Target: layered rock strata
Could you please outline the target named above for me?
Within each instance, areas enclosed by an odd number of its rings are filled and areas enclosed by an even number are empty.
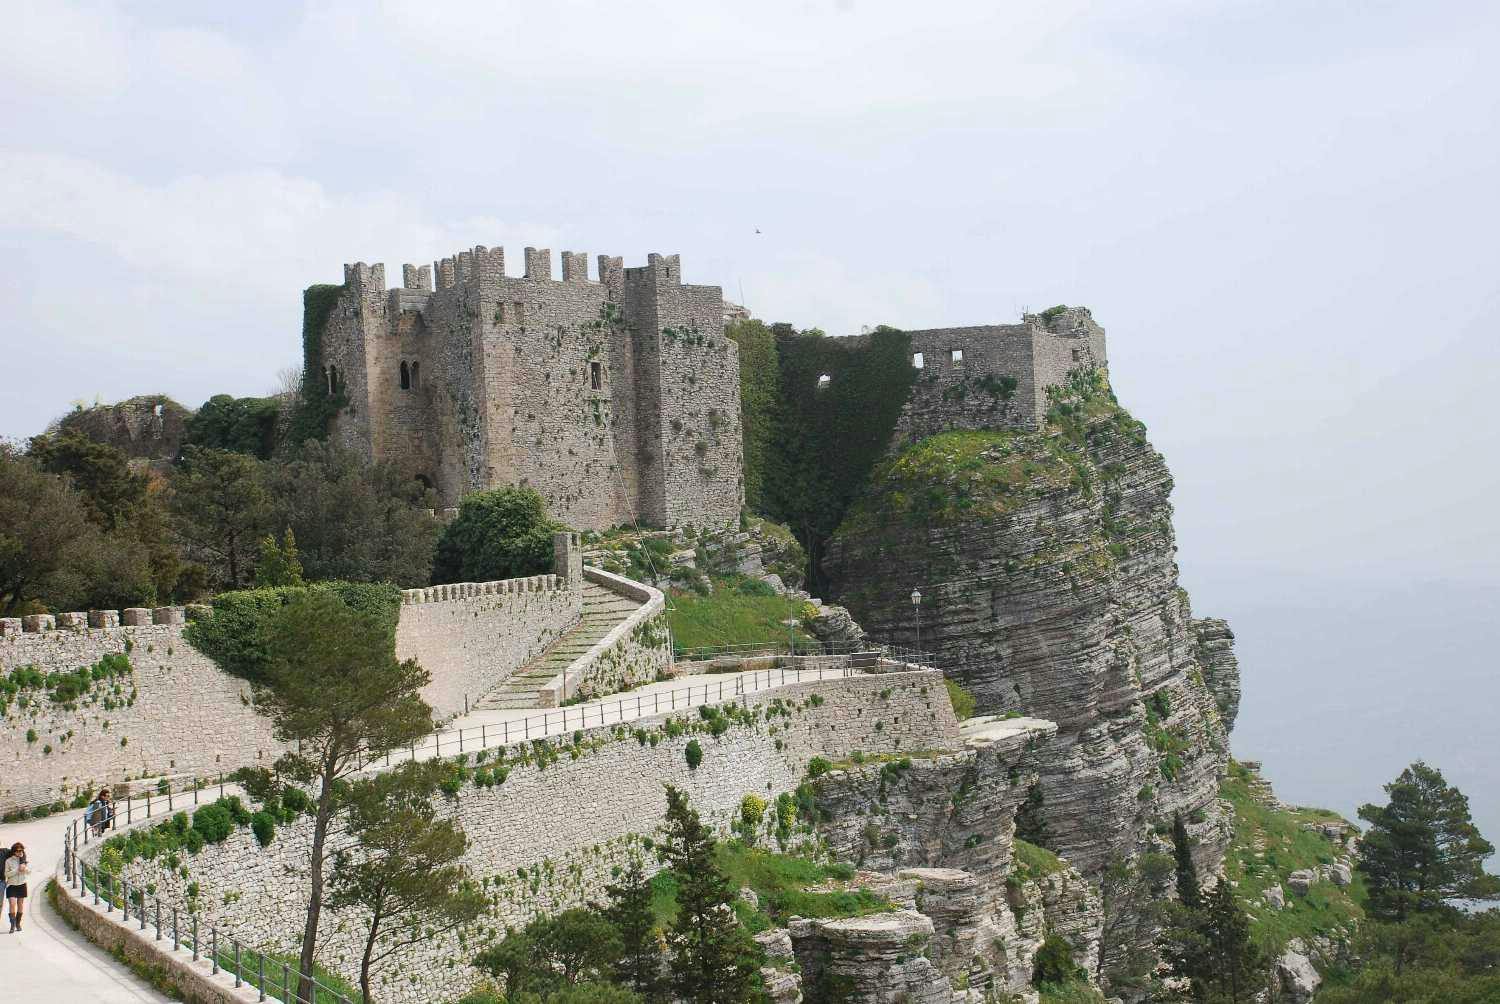
[[[1171,475],[1139,425],[1116,404],[1101,371],[1079,371],[1057,395],[1046,423],[1037,432],[965,431],[933,436],[885,462],[828,547],[824,566],[835,592],[875,639],[915,644],[919,627],[909,594],[920,587],[921,646],[937,653],[945,672],[972,689],[981,712],[1020,712],[1053,720],[1059,727],[1037,762],[1046,845],[1092,878],[1100,877],[1110,862],[1135,859],[1179,812],[1188,823],[1200,872],[1211,875],[1218,868],[1230,829],[1216,789],[1227,764],[1227,734],[1239,688],[1231,634],[1222,621],[1193,621],[1186,593],[1178,586],[1170,503]]]

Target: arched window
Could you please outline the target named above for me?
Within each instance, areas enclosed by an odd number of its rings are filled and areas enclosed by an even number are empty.
[[[418,361],[413,361],[411,365],[411,386],[415,389],[420,387],[420,365]]]
[[[400,388],[404,390],[410,389],[411,384],[410,373],[407,363],[403,360],[400,364]]]
[[[329,391],[330,395],[338,395],[340,388],[340,381],[336,366],[331,365],[328,367],[329,385]]]
[[[825,373],[818,376],[816,386],[818,390],[823,390],[828,388],[831,383],[831,375]]]
[[[323,382],[327,391],[330,395],[333,393],[333,389],[329,367],[326,366],[322,368],[322,376]]]

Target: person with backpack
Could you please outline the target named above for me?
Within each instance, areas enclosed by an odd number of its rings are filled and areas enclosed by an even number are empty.
[[[11,848],[11,852],[4,865],[4,877],[6,885],[5,897],[8,904],[11,924],[10,932],[14,933],[21,930],[30,872],[24,845],[18,841]]]
[[[95,799],[88,806],[85,813],[85,824],[91,827],[96,838],[101,837],[110,824],[113,816],[113,805],[110,794],[109,789],[101,789]]]

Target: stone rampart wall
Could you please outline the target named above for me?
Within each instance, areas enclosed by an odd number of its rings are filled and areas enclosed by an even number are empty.
[[[560,743],[546,767],[516,759],[523,747],[511,747],[506,781],[485,787],[468,782],[444,805],[462,823],[471,843],[466,862],[491,895],[491,914],[463,937],[436,938],[394,958],[379,979],[376,992],[381,1001],[404,1004],[456,998],[476,982],[477,974],[464,963],[508,924],[520,924],[534,915],[600,899],[614,869],[640,851],[639,838],[654,833],[665,810],[664,784],[684,788],[704,818],[727,832],[746,793],[771,801],[800,784],[812,756],[841,759],[857,750],[872,754],[960,747],[959,731],[939,672],[929,670],[808,682],[747,696],[742,705],[758,712],[750,723],[737,716],[718,737],[695,711],[676,715],[687,731],[667,726],[668,714],[586,731]],[[298,927],[310,841],[309,819],[279,828],[271,846],[262,849],[247,828],[185,860],[187,878],[157,862],[137,860],[124,868],[128,881],[155,884],[165,904],[185,906],[187,883],[197,883],[203,920],[229,928],[249,943],[286,949]],[[355,974],[364,920],[355,912],[325,913],[323,961],[347,976]],[[691,741],[700,744],[704,756],[696,770],[687,766],[686,749]]]
[[[565,700],[575,698],[590,699],[637,687],[668,675],[672,669],[672,648],[665,610],[665,598],[659,590],[596,568],[587,568],[581,572],[585,578],[641,603],[641,607],[617,625],[572,664],[551,684],[540,689],[540,702],[542,707],[557,707]]]
[[[460,713],[537,655],[578,622],[582,612],[581,582],[571,583],[555,574],[481,584],[467,583],[405,591],[396,636],[397,658],[416,658],[433,677],[422,693],[440,721]]]
[[[251,685],[224,672],[184,640],[182,623],[102,628],[69,628],[0,636],[0,671],[33,665],[43,673],[69,672],[95,664],[106,654],[125,653],[134,669],[129,676],[98,681],[72,704],[53,703],[45,690],[27,688],[11,701],[0,727],[0,812],[71,798],[77,793],[134,778],[174,774],[207,777],[248,764],[271,761],[281,752],[267,720],[256,712]]]

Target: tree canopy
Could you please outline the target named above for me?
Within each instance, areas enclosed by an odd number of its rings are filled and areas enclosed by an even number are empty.
[[[474,493],[462,498],[458,515],[443,531],[439,539],[432,574],[433,583],[481,582],[543,574],[551,568],[553,556],[553,535],[564,528],[548,517],[544,501],[534,489],[523,487],[503,487]]]
[[[1364,875],[1369,894],[1368,913],[1381,920],[1403,921],[1412,914],[1436,912],[1458,899],[1481,900],[1500,899],[1500,881],[1483,871],[1483,861],[1494,853],[1494,846],[1482,837],[1472,821],[1467,798],[1458,789],[1447,784],[1440,771],[1417,760],[1384,788],[1390,801],[1382,807],[1370,803],[1359,808],[1359,816],[1370,825],[1362,840],[1358,870]]]

